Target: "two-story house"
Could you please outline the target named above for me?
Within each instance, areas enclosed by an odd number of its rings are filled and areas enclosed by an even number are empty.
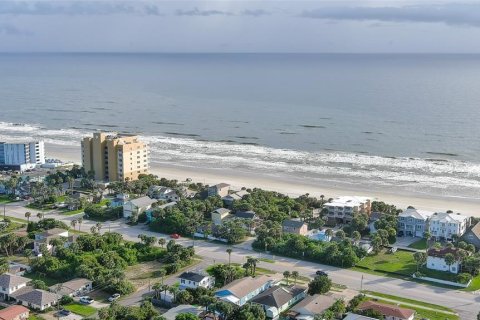
[[[308,232],[308,226],[305,222],[298,220],[292,219],[287,220],[283,221],[282,225],[282,229],[283,233],[288,233],[297,234],[305,236]]]
[[[199,287],[209,288],[213,288],[215,281],[213,277],[199,273],[195,272],[184,272],[179,276],[180,282],[180,289],[184,289],[189,288],[195,289]]]
[[[211,213],[211,217],[213,224],[218,226],[223,224],[221,222],[231,215],[230,214],[231,210],[224,208],[218,208]]]
[[[224,197],[228,195],[229,194],[230,186],[230,185],[225,183],[221,183],[216,185],[208,187],[207,191],[207,195],[210,197],[211,196],[217,196]]]
[[[123,206],[123,214],[124,218],[131,218],[131,216],[135,214],[138,215],[150,209],[155,202],[156,204],[157,200],[156,199],[152,199],[148,196],[144,196],[136,199],[126,201]]]
[[[461,263],[459,253],[459,248],[446,248],[438,249],[432,248],[427,251],[427,260],[426,265],[428,269],[443,271],[447,271],[451,273],[457,274],[459,271]],[[451,265],[447,264],[445,257],[448,254],[452,254],[455,260]]]
[[[8,300],[11,294],[27,286],[27,283],[31,280],[29,279],[24,277],[11,274],[7,273],[3,273],[5,274],[0,275],[0,297],[4,300]]]
[[[471,218],[462,214],[458,213],[441,212],[439,213],[435,213],[431,216],[430,220],[429,229],[431,235],[436,239],[452,240],[455,237],[461,237],[466,231],[469,226],[470,226]]]
[[[147,195],[151,198],[167,201],[174,201],[176,202],[180,200],[180,196],[178,195],[176,191],[168,187],[160,186],[151,186],[148,190]]]
[[[48,251],[52,253],[53,246],[50,244],[51,240],[58,238],[62,238],[65,240],[63,244],[64,248],[70,246],[75,240],[77,236],[75,235],[69,235],[69,231],[64,229],[58,228],[53,228],[40,233],[35,234],[34,245],[34,251],[37,255],[41,253],[40,249],[42,245],[45,245]]]
[[[428,227],[430,217],[435,213],[433,212],[422,210],[418,210],[413,208],[409,208],[404,211],[398,215],[398,236],[419,237],[423,237],[425,232],[429,230]]]
[[[216,291],[215,295],[218,299],[235,304],[239,306],[243,305],[252,299],[259,294],[265,291],[273,286],[278,280],[274,277],[267,275],[262,275],[260,276],[243,278],[235,280],[227,285]]]
[[[327,214],[329,224],[344,223],[349,224],[354,216],[362,213],[370,215],[371,211],[371,202],[370,198],[366,197],[352,196],[344,196],[333,199],[335,200],[324,204],[324,206],[328,211],[328,216]]]

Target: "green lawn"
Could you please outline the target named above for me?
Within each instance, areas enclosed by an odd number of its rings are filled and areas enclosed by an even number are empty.
[[[63,305],[64,309],[65,309],[70,311],[74,313],[85,317],[89,317],[95,314],[97,311],[95,308],[88,305],[79,304],[79,303],[74,302],[64,306]]]
[[[378,255],[370,255],[366,257],[357,263],[357,267],[362,267],[374,271],[386,272],[393,273],[397,273],[403,275],[411,276],[416,271],[417,267],[413,257],[413,253],[408,251],[396,250],[398,251],[392,254],[385,251],[380,252]]]
[[[366,290],[364,290],[363,293],[373,295],[377,297],[394,300],[400,302],[409,303],[407,304],[412,304],[425,307],[430,308],[436,309],[449,312],[454,312],[452,309],[442,306],[421,301],[411,299],[382,293]]]
[[[44,282],[45,282],[46,285],[50,287],[58,283],[59,283],[59,281],[55,279],[44,276],[35,272],[30,272],[32,273],[26,273],[25,272],[24,277],[34,280],[40,280]]]
[[[477,276],[473,278],[471,283],[468,287],[461,290],[468,291],[475,291],[480,290],[480,275],[477,275]]]
[[[7,228],[1,231],[0,234],[6,234],[21,228],[22,224],[17,222],[11,221]]]
[[[423,238],[413,243],[408,246],[410,248],[421,250],[425,250],[427,247],[427,243],[426,239],[423,239]]]
[[[267,258],[259,258],[259,260],[267,263],[275,263],[275,260]]]
[[[84,209],[71,210],[71,211],[67,209],[68,210],[62,210],[62,215],[71,216],[71,215],[75,215],[81,213],[85,212],[84,211]]]
[[[5,195],[0,195],[0,203],[9,203],[14,201],[9,197],[10,196]]]

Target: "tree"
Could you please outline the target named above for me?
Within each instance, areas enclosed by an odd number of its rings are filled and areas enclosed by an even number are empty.
[[[294,280],[294,284],[296,285],[298,277],[299,277],[299,275],[298,271],[293,271],[291,274],[291,275]]]
[[[30,218],[32,214],[30,214],[32,213],[28,211],[26,212],[25,213],[25,218],[27,218],[27,225],[30,221]]]
[[[8,272],[9,268],[9,263],[7,259],[5,258],[0,258],[0,274],[2,274]]]
[[[71,227],[75,230],[75,227],[77,223],[77,219],[76,221],[75,219],[70,222]]]
[[[330,238],[333,237],[334,232],[333,231],[332,229],[328,229],[325,231],[325,235]]]
[[[81,217],[77,219],[77,220],[79,227],[79,231],[81,231],[81,225],[83,221],[83,218]]]
[[[345,235],[346,236],[344,231],[342,230],[338,230],[340,231],[337,231],[335,235],[336,235],[336,237],[342,240],[345,239]]]
[[[289,278],[291,275],[290,271],[286,270],[288,271],[284,271],[283,274],[284,277],[286,281],[287,286],[289,283]]]
[[[191,304],[193,301],[193,297],[189,291],[185,290],[181,291],[177,294],[177,302],[180,304]]]
[[[166,274],[166,270],[163,268],[162,268],[158,270],[158,274],[161,278],[161,283],[163,286],[164,282],[164,278]]]
[[[40,212],[37,213],[37,217],[40,221],[41,220],[44,218],[44,213]]]
[[[205,311],[208,311],[208,308],[211,304],[215,303],[216,299],[214,297],[207,295],[204,295],[200,296],[198,300],[199,300],[199,304],[205,307]]]
[[[453,265],[456,261],[456,260],[455,256],[451,253],[447,253],[444,257],[445,262],[449,267],[449,271],[451,271],[451,265]]]
[[[168,290],[173,296],[173,300],[175,303],[177,295],[178,294],[180,290],[179,288],[175,286],[171,286]]]
[[[161,293],[163,288],[162,287],[162,283],[158,282],[154,284],[153,283],[152,289],[154,290],[154,294],[156,299],[159,300],[161,299]]]
[[[380,251],[382,247],[382,242],[383,244],[382,238],[377,234],[375,234],[372,239],[371,242],[372,248],[375,254],[378,254]]]
[[[255,276],[256,272],[256,267],[258,262],[259,264],[259,259],[252,257],[248,257],[247,259],[247,263],[249,263],[251,267],[252,270],[251,271],[252,276]]]
[[[426,263],[427,259],[427,254],[424,252],[417,252],[413,254],[414,258],[415,262],[416,260],[417,268],[417,272],[419,271],[419,267]]]
[[[228,253],[228,265],[231,265],[231,258],[232,250],[233,249],[229,248],[225,251]]]
[[[164,247],[166,243],[166,239],[164,238],[159,238],[158,240],[158,244],[162,247],[160,248],[164,248]]]
[[[328,292],[330,290],[332,283],[331,279],[328,278],[328,276],[317,276],[309,283],[308,288],[308,292],[310,295],[319,294],[324,294]]]
[[[360,232],[356,231],[353,231],[352,234],[352,239],[353,239],[355,243],[359,243],[358,242],[361,238],[361,236]]]
[[[197,315],[189,313],[181,313],[183,314],[178,314],[175,318],[175,320],[200,320],[200,319]]]

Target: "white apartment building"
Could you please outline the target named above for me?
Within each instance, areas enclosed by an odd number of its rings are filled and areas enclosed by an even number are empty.
[[[344,223],[349,223],[357,213],[364,213],[369,215],[371,211],[371,202],[370,198],[366,197],[352,196],[343,196],[334,199],[333,201],[324,204],[324,207],[328,209],[328,217],[329,221],[341,221]]]
[[[44,141],[32,141],[34,142],[18,143],[14,143],[0,142],[0,165],[7,166],[17,167],[21,171],[35,167],[37,164],[40,165],[45,163],[45,156]]]
[[[437,239],[441,239],[452,240],[452,236],[462,236],[470,225],[470,217],[463,215],[459,213],[451,213],[442,212],[438,213],[435,213],[431,216],[429,226],[429,231],[433,237]]]

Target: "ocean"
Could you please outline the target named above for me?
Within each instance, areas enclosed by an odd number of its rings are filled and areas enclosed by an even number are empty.
[[[96,130],[138,133],[151,145],[151,163],[182,167],[208,168],[270,176],[292,177],[327,187],[350,186],[373,190],[383,190],[475,199],[480,199],[480,55],[251,54],[0,54],[0,140],[44,139],[46,143],[60,145],[79,145],[80,138]]]

